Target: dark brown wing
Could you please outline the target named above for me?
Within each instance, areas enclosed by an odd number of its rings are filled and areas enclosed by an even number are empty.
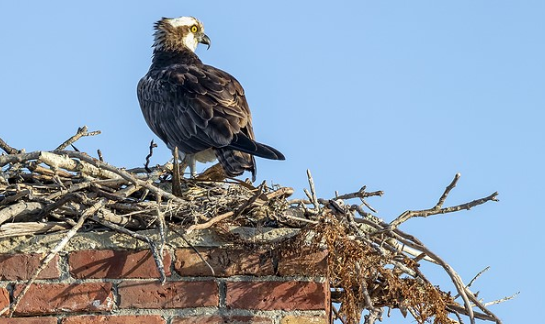
[[[145,77],[141,79],[138,85],[138,97],[145,119],[152,130],[171,148],[178,147],[182,152],[191,154],[210,148],[222,149],[222,152],[231,149],[270,159],[284,159],[283,154],[271,147],[254,141],[254,136],[251,124],[251,114],[242,87],[236,79],[227,73],[213,67],[205,65],[194,65],[176,64],[158,69],[151,69]],[[253,171],[253,159],[243,154],[239,155],[236,160],[245,160],[247,165],[244,169]]]

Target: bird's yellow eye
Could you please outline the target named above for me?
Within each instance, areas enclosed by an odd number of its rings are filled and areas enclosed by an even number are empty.
[[[199,30],[198,29],[197,25],[192,25],[190,31],[191,29],[191,32],[195,33]]]

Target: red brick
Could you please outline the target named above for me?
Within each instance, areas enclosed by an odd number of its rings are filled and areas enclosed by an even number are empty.
[[[279,256],[269,251],[247,251],[240,249],[227,249],[223,248],[199,249],[200,256],[192,249],[176,249],[175,256],[176,260],[174,266],[175,271],[182,276],[213,276],[209,264],[214,270],[215,276],[220,277],[226,277],[236,275],[249,275],[260,276],[269,275],[292,276],[298,275],[307,276],[327,276],[327,251],[320,251],[311,253],[307,250],[300,250]],[[278,264],[277,272],[275,274],[274,263]],[[201,257],[205,259],[208,264],[203,261]]]
[[[160,275],[151,252],[146,250],[140,251],[94,250],[73,251],[69,257],[70,274],[77,279],[96,278],[159,278]],[[168,252],[163,257],[164,268],[166,276],[171,276],[170,270],[171,258]]]
[[[0,254],[0,280],[26,280],[30,279],[36,269],[37,270],[40,266],[40,262],[43,257],[41,254]],[[43,271],[39,274],[38,279],[52,279],[59,278],[60,274],[58,263],[59,259],[57,254]]]
[[[9,293],[6,288],[0,288],[0,310],[5,308],[9,306],[10,302],[10,298]]]
[[[22,318],[0,318],[0,324],[57,324],[57,318],[55,317],[26,317]]]
[[[111,324],[124,324],[128,323],[133,324],[165,324],[166,322],[161,316],[157,315],[139,315],[121,316],[97,315],[95,316],[79,316],[67,317],[62,319],[61,324],[92,324],[96,323]]]
[[[281,324],[328,324],[329,322],[328,316],[324,315],[320,316],[301,315],[295,316],[297,315],[288,315],[284,317],[283,317],[280,323]]]
[[[72,312],[90,312],[111,311],[114,305],[111,283],[81,283],[79,284],[33,284],[22,299],[16,311],[17,314],[29,315],[32,314],[48,314]],[[23,287],[23,284],[16,285],[15,296],[19,294]]]
[[[326,289],[327,285],[325,283],[293,281],[285,282],[268,281],[260,282],[246,282],[227,282],[226,301],[227,307],[237,309],[277,310],[323,310],[327,309],[327,298]]]
[[[327,276],[327,261],[328,251],[324,250],[310,253],[307,249],[303,249],[296,252],[290,252],[281,256],[278,261],[278,275],[283,276]]]
[[[214,248],[212,249],[199,249],[199,253],[214,270],[216,277],[226,277],[236,275],[252,275],[261,276],[274,274],[270,253],[264,252],[249,252],[239,249],[228,249]],[[175,255],[176,260],[174,264],[174,270],[182,276],[211,276],[213,275],[209,267],[193,249],[188,248],[186,249],[180,249],[176,250]]]
[[[211,316],[200,316],[180,317],[173,319],[172,324],[199,324],[203,323],[212,324],[274,324],[274,319],[262,316],[225,316],[213,315]]]
[[[151,308],[155,309],[172,308],[184,308],[214,306],[218,306],[219,300],[219,291],[217,283],[213,281],[181,281],[177,282],[168,282],[163,285],[156,282],[124,282],[120,284],[118,288],[119,299],[119,308]]]

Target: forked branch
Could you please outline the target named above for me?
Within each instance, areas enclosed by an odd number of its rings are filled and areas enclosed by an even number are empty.
[[[460,177],[460,173],[457,173],[452,182],[448,185],[435,206],[429,209],[421,210],[413,210],[415,211],[408,210],[400,215],[390,223],[391,229],[395,229],[401,224],[410,219],[416,217],[428,217],[434,215],[456,212],[463,210],[468,210],[476,206],[481,205],[489,201],[497,201],[498,192],[495,192],[490,195],[483,198],[477,199],[470,202],[449,207],[442,207],[450,192],[456,185]]]

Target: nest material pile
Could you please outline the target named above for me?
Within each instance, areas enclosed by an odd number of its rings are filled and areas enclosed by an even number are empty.
[[[493,303],[483,304],[448,264],[416,238],[398,229],[399,225],[413,217],[424,217],[467,209],[496,199],[497,193],[468,203],[450,207],[442,207],[445,200],[458,181],[458,174],[446,189],[435,206],[427,210],[407,211],[388,224],[373,215],[374,211],[365,199],[383,194],[379,191],[367,192],[365,186],[356,192],[325,199],[316,197],[312,176],[308,173],[310,190],[304,190],[307,197],[303,199],[288,199],[293,192],[291,188],[278,186],[270,187],[263,183],[257,187],[245,182],[234,180],[212,181],[199,179],[175,181],[178,167],[172,164],[128,170],[117,168],[102,161],[100,151],[98,159],[76,150],[64,150],[81,137],[98,134],[83,127],[71,138],[52,151],[39,151],[27,153],[13,148],[0,139],[0,146],[7,154],[0,155],[0,239],[12,236],[45,234],[51,232],[66,231],[66,237],[45,256],[40,267],[11,307],[0,312],[13,311],[33,280],[54,256],[60,252],[76,231],[108,228],[148,243],[164,282],[164,272],[161,255],[166,231],[175,225],[185,232],[222,225],[285,227],[301,228],[298,235],[283,242],[277,242],[273,248],[300,251],[301,244],[317,249],[328,248],[329,254],[328,261],[332,294],[332,317],[344,323],[359,323],[363,314],[367,324],[381,320],[384,310],[398,309],[405,316],[411,315],[417,323],[462,323],[465,317],[472,323],[477,319],[498,323],[502,323],[487,307]],[[456,290],[455,296],[434,286],[418,268],[423,261],[440,265],[450,277]],[[155,242],[137,230],[158,228],[162,238],[161,242]]]

